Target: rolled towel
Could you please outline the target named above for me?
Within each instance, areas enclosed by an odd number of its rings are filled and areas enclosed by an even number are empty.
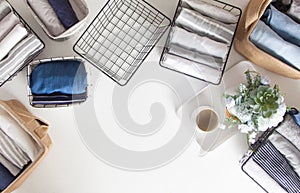
[[[226,44],[219,42],[213,40],[207,37],[198,35],[193,33],[189,32],[188,31],[178,27],[172,27],[170,35],[170,42],[168,43],[178,45],[189,50],[197,51],[197,52],[208,55],[220,58],[224,61],[225,61],[228,51],[228,47]]]
[[[237,23],[238,19],[238,16],[235,15],[228,11],[204,1],[198,0],[183,0],[184,4],[185,3],[193,9],[197,11],[202,14],[220,21],[226,23],[232,24],[233,23]]]
[[[0,42],[20,21],[18,17],[14,14],[11,12],[1,20],[0,21]]]
[[[263,22],[264,21],[259,20],[253,31],[250,36],[250,38],[251,42],[261,49],[278,59],[294,67],[298,70],[300,70],[300,47],[299,47],[284,40],[268,26]]]
[[[79,22],[79,21],[69,1],[67,0],[48,0],[50,4],[54,10],[59,19],[65,28],[68,29],[74,25]]]
[[[21,170],[22,169],[20,169],[14,165],[1,154],[0,155],[0,162],[3,166],[9,170],[12,175],[17,176]]]
[[[203,54],[190,50],[183,48],[174,44],[170,44],[168,48],[168,52],[171,54],[175,55],[191,60],[211,67],[217,69],[222,69],[224,62],[219,58],[215,58],[215,57]]]
[[[58,93],[63,94],[81,94],[86,92],[87,84],[87,74],[85,70],[84,64],[80,61],[74,60],[62,60],[60,61],[54,61],[44,62],[35,67],[30,75],[30,86],[32,94],[37,95],[42,95]]]
[[[210,67],[196,63],[186,59],[170,54],[165,53],[163,56],[163,63],[162,65],[169,68],[183,73],[200,79],[208,81],[213,83],[217,83],[219,81],[220,75],[220,71]]]
[[[28,0],[28,4],[29,4],[31,8],[42,22],[50,33],[51,34],[54,36],[57,36],[61,34],[66,30],[53,9],[49,3],[48,0]]]
[[[8,169],[7,171],[7,167],[6,169],[0,162],[0,191],[2,191],[8,187],[15,179],[15,178],[9,171]]]
[[[0,110],[0,126],[3,132],[12,139],[13,139],[16,144],[22,149],[30,159],[31,161],[35,161],[38,157],[40,154],[41,146],[34,140],[32,136],[23,129],[9,114],[3,110]]]
[[[300,0],[293,0],[290,8],[287,12],[287,14],[293,18],[293,19],[299,23],[300,23]]]
[[[298,46],[300,46],[300,25],[288,16],[285,14],[277,10],[274,6],[270,5],[270,8],[266,9],[266,10],[263,16],[263,19],[267,25],[268,25],[279,35],[285,40],[289,42]]]
[[[43,43],[34,35],[33,34],[29,34],[28,36],[12,49],[10,53],[4,60],[0,61],[0,83],[6,80],[7,79],[25,64],[25,62],[29,60],[28,59],[36,54],[41,51],[44,47]]]
[[[1,20],[12,11],[12,9],[8,2],[7,2],[4,0],[0,0],[0,20]]]
[[[10,51],[23,39],[28,35],[28,33],[26,29],[21,25],[23,24],[18,24],[1,40],[0,45],[0,51],[1,49],[0,56],[0,61],[7,56]]]
[[[180,12],[178,16],[175,21],[176,24],[181,26],[187,29],[200,35],[207,36],[212,39],[221,42],[228,44],[230,44],[232,40],[233,35],[228,29],[221,25],[220,25],[212,20],[194,11],[184,8],[180,11]]]

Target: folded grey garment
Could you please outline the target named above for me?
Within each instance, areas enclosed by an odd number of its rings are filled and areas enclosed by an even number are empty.
[[[207,37],[198,35],[194,33],[189,32],[186,30],[182,28],[176,26],[171,28],[170,39],[169,43],[172,44],[178,45],[189,50],[196,51],[203,54],[210,55],[219,58],[221,58],[224,62],[228,53],[228,49],[229,49],[227,45],[223,43],[215,41]]]
[[[286,190],[281,187],[272,177],[270,177],[268,173],[256,163],[253,159],[249,159],[243,167],[243,170],[254,180],[265,189],[266,189],[267,192],[274,193],[286,193]]]
[[[28,35],[28,31],[24,28],[22,24],[17,24],[0,42],[0,51],[1,49],[0,56],[0,61],[7,56],[10,51],[23,39]]]
[[[284,40],[275,32],[261,20],[259,20],[252,33],[251,32],[250,38],[251,42],[261,49],[278,59],[294,67],[298,70],[300,70],[300,47],[299,47]]]
[[[214,40],[228,44],[230,44],[232,40],[233,34],[226,28],[213,21],[213,20],[198,13],[189,9],[183,8],[180,12],[175,21],[176,24],[185,28],[200,35],[208,36],[210,38]]]
[[[216,69],[221,70],[223,66],[224,62],[219,58],[215,58],[215,57],[203,54],[190,50],[188,50],[179,46],[174,44],[170,44],[168,48],[168,52],[171,54],[179,56],[196,62],[209,66]]]
[[[44,46],[40,40],[34,35],[30,34],[16,46],[11,51],[8,56],[4,60],[0,61],[0,82],[5,80],[7,79],[25,64],[26,61],[35,54],[41,50]]]
[[[12,11],[12,9],[10,5],[4,0],[0,0],[0,20],[1,20]]]
[[[291,145],[290,141],[277,132],[275,131],[271,136],[270,134],[269,140],[280,153],[287,159],[289,163],[297,174],[299,177],[300,175],[300,150],[292,144]],[[300,148],[299,146],[298,148]]]
[[[0,162],[4,167],[8,169],[13,176],[16,176],[21,170],[21,169],[12,164],[9,160],[7,160],[0,152]]]
[[[20,21],[18,17],[14,14],[11,11],[8,15],[3,18],[0,22],[0,41],[17,25]]]
[[[199,0],[181,0],[193,9],[197,11],[202,14],[220,21],[226,23],[232,24],[233,23],[237,23],[238,19],[238,16],[235,15],[228,11],[214,5],[210,4],[210,3]]]
[[[66,31],[66,30],[58,18],[58,17],[49,3],[48,0],[27,0],[28,3],[34,12],[42,22],[50,33],[54,36],[57,36],[61,34]]]
[[[280,127],[279,127],[275,130],[280,133],[283,136],[288,139],[293,144],[300,150],[300,130],[299,126],[295,123],[291,116],[286,116],[285,121],[281,123]]]
[[[170,54],[165,53],[163,56],[163,63],[162,65],[169,68],[183,73],[200,79],[208,81],[213,83],[217,83],[219,80],[221,73],[221,71],[215,69],[207,66],[206,65],[202,65],[180,57]]]
[[[14,140],[14,141],[22,151],[24,151],[31,161],[35,161],[38,157],[40,154],[41,146],[34,140],[32,136],[19,125],[8,113],[1,109],[0,112],[0,127],[5,134],[9,137]]]
[[[300,0],[293,0],[290,8],[287,12],[287,14],[293,18],[293,19],[299,23],[300,23]]]
[[[0,127],[0,153],[13,164],[19,168],[21,169],[31,160],[26,155],[15,142],[4,133]]]

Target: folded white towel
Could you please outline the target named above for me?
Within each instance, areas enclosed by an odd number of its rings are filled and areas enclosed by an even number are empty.
[[[4,59],[13,48],[15,46],[23,39],[28,35],[28,33],[26,29],[21,25],[23,24],[17,24],[0,42],[0,51],[1,49],[0,56],[0,61]]]
[[[40,154],[41,146],[34,140],[32,136],[25,131],[5,110],[0,109],[0,126],[4,133],[12,139],[13,139],[16,144],[25,152],[30,159],[30,160],[35,161],[38,157]]]
[[[224,61],[225,61],[228,51],[228,47],[226,44],[219,42],[213,40],[207,37],[201,36],[187,31],[187,30],[174,26],[176,27],[172,27],[170,35],[170,44],[175,44],[187,49],[190,50],[196,51],[200,53],[220,58]]]
[[[0,22],[0,42],[15,26],[16,25],[20,22],[19,18],[14,14],[11,11],[8,15],[3,18]]]
[[[16,175],[22,170],[14,165],[1,154],[0,155],[0,162],[3,166],[9,170],[12,175],[16,176]]]
[[[228,11],[204,1],[198,0],[181,0],[193,9],[201,13],[202,14],[207,16],[218,20],[225,23],[237,23],[238,20],[238,16],[235,15]]]
[[[50,33],[54,36],[57,36],[66,31],[66,30],[58,18],[56,14],[51,6],[48,1],[49,0],[28,0],[28,3],[32,9],[45,26]]]

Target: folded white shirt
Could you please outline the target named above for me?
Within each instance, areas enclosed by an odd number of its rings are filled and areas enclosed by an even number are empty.
[[[17,24],[0,42],[0,51],[1,49],[0,56],[0,61],[7,56],[10,51],[23,39],[28,35],[28,33],[26,29],[21,25],[23,24]]]
[[[182,8],[182,9],[177,17],[175,21],[176,24],[185,28],[192,32],[194,32],[200,35],[209,37],[210,38],[214,40],[228,44],[230,44],[232,40],[233,34],[230,30],[214,21],[211,19],[202,15],[201,14],[191,10],[190,9]]]
[[[0,41],[17,25],[20,21],[18,17],[14,14],[11,11],[9,14],[5,16],[1,21],[0,19]]]
[[[198,35],[194,33],[189,32],[186,30],[176,26],[171,28],[170,37],[169,43],[172,44],[178,45],[184,48],[191,50],[196,51],[200,53],[220,58],[221,58],[224,62],[228,53],[228,47],[226,44],[219,42],[213,40],[207,37]]]
[[[14,165],[1,154],[0,155],[0,163],[6,168],[10,171],[10,173],[14,175],[15,176],[22,170]]]

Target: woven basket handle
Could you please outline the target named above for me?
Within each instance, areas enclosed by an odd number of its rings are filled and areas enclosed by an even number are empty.
[[[268,5],[270,4],[272,0],[250,0],[245,12],[245,26],[246,30],[248,28],[260,18],[263,14]]]

